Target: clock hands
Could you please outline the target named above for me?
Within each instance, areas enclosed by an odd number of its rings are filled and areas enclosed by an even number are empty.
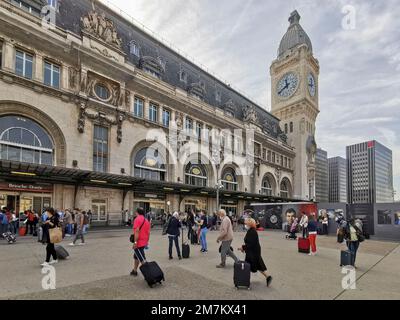
[[[285,87],[278,92],[278,95],[280,95],[283,91],[289,87],[289,84],[285,78],[285,83],[286,83]]]

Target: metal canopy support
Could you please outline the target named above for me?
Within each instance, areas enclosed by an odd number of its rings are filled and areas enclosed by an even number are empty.
[[[124,190],[123,188],[122,203],[122,213],[125,209],[123,208],[125,208],[124,203],[125,205],[125,200],[127,195],[131,189],[125,188]]]

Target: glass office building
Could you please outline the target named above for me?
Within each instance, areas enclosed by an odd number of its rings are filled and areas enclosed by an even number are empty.
[[[375,140],[346,147],[347,148],[348,180],[348,199],[349,203],[389,203],[394,201],[393,182],[393,172],[392,151]]]

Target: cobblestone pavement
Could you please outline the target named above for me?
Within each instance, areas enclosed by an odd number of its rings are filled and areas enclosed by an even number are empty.
[[[70,253],[71,258],[56,265],[56,290],[46,291],[42,289],[42,277],[40,263],[44,260],[45,247],[28,237],[19,239],[15,245],[7,245],[4,240],[0,242],[0,274],[8,276],[2,278],[0,290],[0,299],[41,299],[45,298],[60,299],[186,299],[227,299],[231,300],[278,299],[400,299],[400,280],[398,275],[400,260],[400,249],[398,243],[375,241],[371,240],[361,244],[357,260],[357,290],[344,291],[342,287],[343,275],[339,266],[340,250],[345,246],[337,244],[334,237],[318,237],[317,242],[319,249],[318,255],[314,257],[297,253],[297,242],[284,240],[284,234],[276,231],[268,231],[260,233],[263,256],[270,272],[274,278],[272,286],[267,288],[263,276],[259,274],[252,275],[252,291],[236,290],[233,285],[233,264],[229,259],[227,269],[221,270],[214,267],[219,263],[218,246],[216,242],[216,232],[208,233],[209,254],[201,254],[199,246],[191,246],[191,258],[187,260],[168,260],[166,237],[161,236],[161,231],[157,230],[152,233],[150,249],[147,253],[149,260],[156,260],[165,272],[166,281],[162,286],[150,289],[141,276],[134,278],[129,276],[132,266],[132,257],[128,230],[89,233],[86,246],[68,247],[69,239],[64,240],[63,244]],[[239,232],[235,234],[234,249],[241,245],[244,233]],[[238,253],[239,258],[244,258],[243,254]]]

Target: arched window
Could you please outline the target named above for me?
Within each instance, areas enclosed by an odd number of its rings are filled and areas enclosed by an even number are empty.
[[[280,189],[280,194],[281,198],[289,198],[290,190],[290,184],[288,180],[286,179],[285,179],[281,182]]]
[[[0,159],[38,164],[53,165],[54,146],[51,138],[47,132],[37,123],[27,118],[16,116],[5,116],[0,118]]]
[[[272,184],[270,179],[267,175],[263,180],[261,190],[261,192],[263,195],[272,196],[273,194]]]
[[[165,181],[165,172],[166,174],[165,164],[164,160],[157,150],[152,148],[145,148],[138,151],[134,159],[134,176],[139,177],[145,179],[152,180]]]
[[[185,172],[185,183],[189,185],[192,185],[202,187],[206,187],[207,185],[207,180],[208,180],[206,171],[204,165],[200,164],[193,164],[190,162],[186,165]]]
[[[237,191],[238,189],[238,184],[236,175],[235,170],[234,170],[231,168],[227,168],[223,173],[221,182],[224,187],[224,190],[229,191]]]

